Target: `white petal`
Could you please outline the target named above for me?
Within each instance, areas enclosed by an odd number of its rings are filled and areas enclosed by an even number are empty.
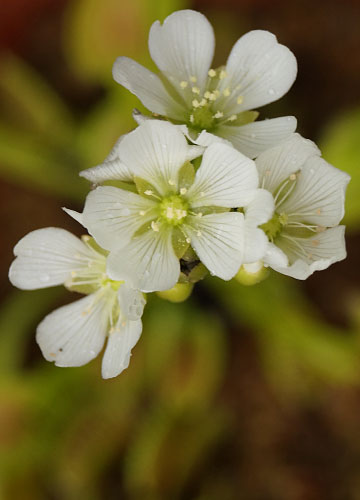
[[[288,48],[278,43],[276,37],[267,31],[255,30],[244,35],[236,42],[230,53],[226,66],[226,71],[229,76],[222,81],[222,87],[228,86],[231,90],[238,88],[226,101],[224,112],[237,113],[242,110],[248,110],[256,108],[277,100],[287,92],[295,80],[297,72],[297,63],[295,57]],[[242,104],[237,104],[237,96],[243,96]]]
[[[201,165],[196,173],[195,181],[188,191],[187,197],[190,201],[191,207],[212,206],[216,206],[232,208],[233,207],[241,207],[247,204],[251,200],[258,185],[258,174],[256,168],[255,163],[232,147],[221,143],[217,143],[209,146],[204,153]]]
[[[57,366],[80,366],[85,364],[97,356],[103,346],[108,327],[109,313],[109,306],[106,302],[106,297],[99,297],[99,292],[96,294],[92,294],[58,309],[46,316],[44,320],[40,323],[37,329],[36,339],[45,358],[49,361],[54,361]]]
[[[310,238],[296,238],[297,244],[292,244],[288,242],[281,241],[283,251],[289,256],[292,263],[289,267],[278,267],[272,264],[271,267],[276,271],[294,278],[302,280],[306,279],[317,270],[323,270],[327,268],[332,264],[338,261],[342,260],[346,257],[345,240],[344,236],[345,226],[338,226],[327,230]],[[301,245],[303,252],[299,249],[298,245]]]
[[[176,283],[179,277],[180,271],[180,265],[172,247],[171,234],[170,230],[160,228],[158,232],[150,230],[132,239],[129,244],[117,251],[111,252],[108,259],[108,266],[107,271],[110,278],[117,280],[123,280],[135,288],[145,292],[160,291],[172,288]]]
[[[128,167],[124,164],[118,159],[114,159],[116,160],[107,161],[97,166],[84,170],[79,173],[80,176],[85,178],[91,182],[95,184],[99,184],[105,181],[110,180],[118,180],[126,182],[129,182],[133,180],[133,175]]]
[[[289,220],[300,221],[304,221],[326,227],[337,225],[343,217],[344,213],[344,203],[346,187],[350,179],[349,175],[337,169],[321,158],[314,157],[307,160],[300,173],[294,190],[288,198],[279,208],[282,211],[289,215]]]
[[[120,286],[118,293],[118,299],[121,311],[121,315],[125,318],[134,321],[141,318],[146,301],[144,297],[143,293],[138,290],[134,289],[125,283]]]
[[[217,126],[216,133],[223,138],[231,142],[234,147],[250,158],[255,158],[261,153],[285,140],[291,134],[295,131],[297,123],[295,117],[288,116],[253,122],[242,126],[223,125]]]
[[[200,218],[196,217],[188,217],[188,224],[183,226],[185,234],[191,239],[191,245],[194,249],[202,263],[207,267],[211,274],[219,277],[225,280],[231,279],[238,271],[243,261],[244,247],[244,219],[241,213],[230,212],[228,213],[219,213],[207,215]]]
[[[316,145],[311,141],[302,137],[298,134],[292,134],[287,140],[276,146],[262,153],[255,161],[259,172],[260,180],[260,186],[273,193],[278,188],[280,184],[292,174],[300,170],[308,158],[315,156],[319,156],[320,152]]]
[[[67,207],[62,207],[62,210],[66,213],[76,221],[84,227],[85,227],[83,221],[83,214],[71,209],[65,208]]]
[[[147,120],[136,129],[125,137],[120,145],[119,154],[122,160],[134,173],[137,176],[144,179],[156,187],[160,194],[167,194],[172,185],[176,188],[178,179],[178,172],[180,168],[185,162],[194,158],[202,154],[203,148],[199,146],[189,146],[185,137],[178,127],[168,122],[157,120]]]
[[[268,243],[267,249],[263,260],[266,265],[272,268],[282,268],[288,266],[288,259],[285,253],[273,243]]]
[[[9,270],[9,278],[12,284],[18,288],[28,290],[40,288],[44,288],[62,284],[69,278],[71,272],[87,265],[89,256],[93,257],[90,250],[80,239],[63,229],[50,227],[33,231],[21,239],[14,248],[14,253],[16,257]]]
[[[85,205],[83,215],[83,220],[85,225],[89,232],[102,247],[109,250],[125,245],[134,233],[138,229],[149,221],[154,217],[154,209],[157,204],[153,201],[145,198],[135,193],[114,187],[110,186],[103,186],[95,189],[88,194]]]
[[[245,239],[244,254],[243,263],[247,264],[262,260],[267,250],[268,241],[267,237],[264,232],[260,229],[248,223],[245,218]]]
[[[206,147],[209,146],[214,143],[220,143],[218,142],[232,146],[231,142],[217,135],[210,133],[205,130],[204,130],[197,136],[196,140],[190,137],[187,137],[195,144]]]
[[[128,367],[132,349],[139,339],[142,331],[142,324],[141,320],[132,321],[124,320],[120,318],[118,323],[113,331],[110,332],[107,344],[102,361],[102,377],[105,379],[116,377],[124,370]]]
[[[197,77],[196,85],[202,89],[207,79],[207,74],[213,57],[215,42],[213,30],[205,16],[198,12],[190,10],[183,10],[175,12],[167,17],[162,26],[158,20],[151,26],[149,37],[149,48],[151,56],[158,67],[169,79],[177,88],[181,81],[189,81],[191,77]]]
[[[175,119],[183,120],[186,116],[186,110],[171,97],[158,76],[133,60],[126,57],[119,57],[115,62],[113,68],[113,76],[116,82],[123,86],[139,98],[146,108],[155,113]]]
[[[253,226],[257,226],[262,224],[268,221],[272,218],[275,206],[273,197],[270,192],[264,189],[257,189],[253,198],[251,202],[244,208],[245,214],[245,220],[247,224],[252,224]]]

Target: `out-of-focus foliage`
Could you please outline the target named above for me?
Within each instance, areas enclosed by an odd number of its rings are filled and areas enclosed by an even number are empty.
[[[358,421],[345,391],[360,389],[360,292],[357,284],[352,284],[346,300],[347,327],[331,325],[297,282],[270,272],[270,277],[257,285],[245,287],[234,281],[228,283],[212,278],[198,284],[188,302],[174,305],[153,295],[148,297],[142,337],[133,351],[130,367],[118,379],[103,381],[100,377],[100,358],[79,369],[60,369],[42,359],[34,340],[35,327],[45,314],[71,298],[61,289],[26,292],[15,290],[5,298],[0,310],[0,498],[6,500],[79,500],[106,500],[116,498],[135,500],[214,500],[255,499],[298,500],[323,498],[315,490],[302,490],[303,477],[297,477],[290,462],[296,453],[282,450],[283,423],[292,429],[294,408],[304,413],[321,402],[330,389],[349,401],[348,426],[341,426],[344,411],[324,405],[330,423],[355,457],[359,455]],[[0,177],[7,182],[54,199],[56,204],[82,204],[89,185],[77,176],[78,171],[103,161],[119,135],[136,126],[130,114],[139,101],[110,80],[112,63],[119,54],[133,57],[149,66],[147,39],[149,25],[176,9],[191,6],[179,0],[137,0],[126,3],[116,0],[69,0],[62,24],[63,54],[76,86],[95,95],[85,110],[72,105],[65,91],[63,97],[28,63],[12,54],[0,55]],[[346,222],[354,232],[359,229],[360,193],[359,144],[360,116],[358,111],[336,118],[321,139],[325,159],[352,174],[347,199]],[[358,500],[358,483],[349,481],[349,490],[336,497]],[[240,35],[228,29],[237,25],[235,21],[220,28],[227,40]],[[313,434],[295,442],[295,450],[318,437],[316,425]],[[332,465],[325,461],[324,470]],[[220,19],[227,19],[222,10]]]
[[[321,142],[321,147],[325,158],[331,163],[342,169],[350,174],[352,178],[347,191],[344,222],[350,229],[355,229],[359,228],[360,222],[360,143],[360,109],[355,109],[336,117],[324,132]]]

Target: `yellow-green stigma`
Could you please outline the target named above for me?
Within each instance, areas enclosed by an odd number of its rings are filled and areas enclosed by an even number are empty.
[[[178,195],[173,195],[166,198],[164,198],[160,204],[160,216],[166,223],[171,224],[175,226],[181,224],[188,213],[188,205],[186,201],[182,197]]]
[[[206,106],[202,106],[194,107],[190,115],[190,126],[195,129],[203,130],[203,129],[207,130],[211,130],[215,123],[215,118],[213,113],[209,107],[205,105]]]
[[[270,220],[266,223],[260,226],[260,227],[265,233],[270,241],[274,241],[276,238],[281,232],[283,228],[286,224],[288,219],[288,217],[285,213],[279,214],[275,213],[271,220]]]

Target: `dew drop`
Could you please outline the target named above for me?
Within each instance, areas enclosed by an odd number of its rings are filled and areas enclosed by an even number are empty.
[[[274,95],[275,94],[275,90],[273,88],[269,88],[271,89],[268,89],[268,94],[270,95]]]

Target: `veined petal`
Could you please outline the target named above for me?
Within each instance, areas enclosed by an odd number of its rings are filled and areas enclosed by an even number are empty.
[[[142,324],[141,320],[132,321],[126,320],[120,317],[115,328],[111,330],[109,336],[102,362],[102,377],[105,379],[116,377],[124,370],[128,367],[132,349],[139,339],[142,331]]]
[[[149,48],[151,56],[158,67],[177,88],[181,81],[192,81],[191,78],[196,77],[195,85],[203,89],[206,82],[208,70],[212,61],[214,51],[215,41],[214,35],[212,27],[204,15],[198,12],[190,10],[182,10],[173,13],[167,17],[162,26],[158,20],[151,26],[149,37]]]
[[[297,72],[297,64],[295,56],[288,48],[278,43],[276,37],[268,31],[254,30],[241,37],[235,44],[230,53],[226,66],[227,77],[222,82],[222,87],[228,87],[232,90],[236,89],[225,103],[224,112],[237,113],[241,111],[254,109],[279,99],[289,90],[295,80]],[[239,95],[243,98],[242,103],[238,104],[237,99]]]
[[[123,86],[139,98],[146,108],[155,113],[175,119],[183,120],[185,116],[185,110],[180,103],[176,102],[168,92],[158,76],[133,60],[126,57],[119,57],[115,62],[113,68],[113,76],[116,82]]]
[[[178,179],[178,172],[180,168],[186,161],[191,160],[202,154],[203,148],[199,146],[189,146],[185,137],[178,127],[168,122],[157,120],[147,120],[132,132],[127,135],[120,144],[119,153],[123,163],[130,167],[136,176],[146,180],[156,188],[160,194],[166,195],[173,186],[176,190]]]
[[[63,229],[50,227],[50,228],[39,229],[31,232],[21,239],[14,248],[14,253],[16,257],[11,266],[9,272],[9,278],[12,284],[21,289],[29,290],[49,287],[62,284],[70,277],[71,272],[87,266],[89,259],[94,259],[94,254],[80,239]]]
[[[121,314],[123,318],[134,321],[141,318],[146,301],[143,293],[138,290],[134,289],[124,282],[120,287],[118,293],[118,301],[120,306]]]
[[[187,224],[183,226],[185,232],[187,236],[191,241],[191,245],[204,265],[208,268],[211,274],[219,277],[225,280],[230,280],[238,271],[243,261],[244,249],[244,219],[243,214],[232,212],[211,214],[201,217],[189,217]]]
[[[283,274],[302,280],[306,279],[317,270],[323,270],[327,268],[332,264],[338,261],[342,260],[346,257],[345,240],[344,236],[345,226],[339,226],[329,229],[310,238],[293,238],[292,241],[281,238],[276,242],[289,258],[290,263],[289,267],[279,267],[275,265],[270,265],[274,270]]]
[[[302,167],[308,158],[315,156],[320,156],[320,151],[315,143],[303,137],[297,134],[291,134],[289,138],[280,144],[266,151],[259,155],[255,162],[259,172],[260,180],[260,186],[273,193],[285,179],[289,178],[291,174],[298,172]]]
[[[344,216],[344,204],[346,187],[350,179],[350,176],[334,167],[321,158],[314,157],[307,160],[300,173],[294,190],[291,194],[279,208],[288,215],[290,221],[301,221],[320,225],[326,227],[336,226]]]
[[[288,266],[288,259],[285,253],[279,248],[274,244],[269,242],[266,251],[264,258],[264,263],[268,266],[274,269],[279,268],[283,268]]]
[[[286,139],[295,131],[297,124],[296,117],[288,116],[253,122],[242,126],[235,126],[223,124],[217,127],[216,132],[219,136],[231,142],[234,147],[250,158],[255,158],[261,153],[269,148],[274,146]]]
[[[97,188],[88,194],[85,205],[83,215],[83,220],[85,225],[89,232],[102,247],[109,250],[125,245],[136,231],[143,225],[154,217],[154,210],[157,205],[153,200],[147,199],[137,194],[125,190],[110,186],[103,186]]]
[[[172,230],[162,226],[158,232],[150,230],[134,238],[124,247],[117,251],[111,252],[108,258],[107,268],[108,274],[113,280],[123,280],[135,288],[145,292],[160,291],[172,288],[176,283],[179,277],[180,271],[180,267],[179,262],[173,250],[171,238]]]
[[[273,214],[275,206],[273,197],[270,192],[264,189],[257,189],[253,198],[249,204],[244,208],[245,215],[245,219],[246,223],[251,225],[256,226],[260,225],[270,220]]]
[[[109,315],[112,303],[108,303],[108,296],[99,291],[58,309],[46,316],[37,328],[36,339],[45,358],[49,361],[54,361],[57,366],[82,366],[97,356],[103,346],[108,327],[109,319]]]
[[[84,170],[79,173],[80,176],[85,178],[91,182],[95,184],[99,184],[105,181],[110,180],[118,180],[126,182],[129,182],[133,180],[133,175],[129,167],[123,163],[118,159],[114,159],[116,160],[106,161],[99,165],[94,167],[90,168]]]
[[[201,165],[196,173],[195,181],[190,188],[187,194],[191,207],[212,206],[228,207],[228,208],[245,206],[251,200],[258,185],[258,174],[256,168],[255,163],[232,147],[221,143],[217,143],[209,146],[205,151]]]
[[[267,237],[264,232],[259,228],[250,224],[245,217],[245,240],[244,253],[243,264],[247,264],[259,261],[263,258],[267,250],[268,241]]]

